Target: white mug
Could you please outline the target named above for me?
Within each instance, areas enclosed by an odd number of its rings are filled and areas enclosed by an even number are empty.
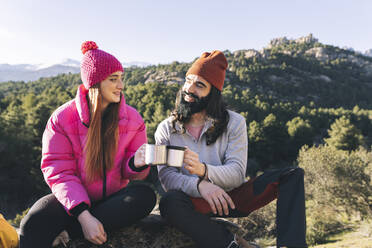
[[[167,146],[167,165],[170,166],[178,167],[182,167],[184,157],[185,147],[177,146]]]
[[[146,144],[145,151],[145,163],[151,165],[155,165],[166,164],[167,160],[167,149],[166,145],[162,145]]]

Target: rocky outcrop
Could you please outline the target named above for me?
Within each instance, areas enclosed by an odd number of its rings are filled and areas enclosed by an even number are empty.
[[[318,42],[318,39],[312,36],[314,35],[310,33],[309,35],[295,39],[295,42],[298,43],[303,43],[310,44]]]
[[[194,248],[195,246],[194,242],[188,237],[171,226],[164,221],[159,214],[152,214],[150,215],[131,227],[122,229],[108,234],[108,241],[103,245],[97,246],[83,239],[70,241],[67,245],[68,248]],[[219,224],[227,226],[232,232],[241,234],[242,230],[235,224],[224,219],[213,219]],[[58,248],[63,248],[63,245],[59,245]]]
[[[254,57],[258,58],[262,56],[260,52],[254,49],[249,49],[245,50],[238,50],[233,53],[234,55],[234,57],[238,57],[243,56],[245,58],[249,58]]]
[[[372,49],[369,49],[365,51],[364,55],[367,56],[372,57]]]
[[[306,55],[313,56],[317,59],[324,62],[325,61],[326,61],[331,58],[329,56],[327,53],[327,49],[323,47],[315,47],[310,49],[305,52]]]
[[[303,43],[308,44],[312,44],[318,42],[318,38],[317,40],[311,33],[309,35],[301,37],[297,39],[288,39],[287,37],[283,37],[272,39],[267,47],[267,49],[271,49],[271,48],[283,45],[292,43],[296,43],[303,44]]]
[[[269,45],[267,47],[268,49],[278,46],[285,44],[288,44],[290,40],[285,37],[279,37],[281,38],[276,38],[271,40]]]
[[[357,54],[350,54],[346,52],[339,53],[335,53],[326,48],[322,47],[313,47],[315,48],[308,49],[305,53],[305,55],[312,56],[319,60],[323,62],[325,62],[338,59],[339,60],[344,61],[355,64],[357,66],[364,69],[364,70],[368,76],[372,75],[372,62],[366,59],[362,56],[358,56]],[[327,81],[329,80],[324,80]]]
[[[145,84],[147,83],[154,82],[163,83],[167,85],[176,83],[180,85],[184,83],[184,79],[179,72],[171,72],[163,70],[158,71],[154,71],[156,72],[149,70],[144,76],[146,79]]]

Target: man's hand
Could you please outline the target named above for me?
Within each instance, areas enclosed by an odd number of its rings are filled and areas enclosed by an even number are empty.
[[[235,206],[230,196],[222,189],[220,187],[209,182],[204,180],[202,180],[199,185],[199,191],[202,196],[209,204],[214,214],[217,214],[217,210],[220,216],[224,215],[222,214],[228,215],[229,213],[229,206],[233,209],[235,209]]]
[[[146,164],[145,161],[145,150],[146,144],[144,144],[136,151],[134,159],[134,166],[138,168],[144,166]]]
[[[107,240],[107,235],[105,231],[101,222],[93,216],[92,216],[88,210],[84,210],[78,217],[78,221],[80,222],[83,232],[85,239],[86,239],[91,242],[99,245],[105,243]]]
[[[192,174],[198,175],[200,177],[205,176],[205,171],[206,169],[204,164],[200,162],[198,154],[194,152],[187,147],[184,154],[184,160],[185,166],[184,168],[186,169]]]

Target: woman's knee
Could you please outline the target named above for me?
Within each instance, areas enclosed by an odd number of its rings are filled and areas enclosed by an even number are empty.
[[[29,211],[26,215],[21,221],[20,226],[20,234],[24,235],[26,233],[32,233],[35,231],[44,229],[51,225],[49,224],[55,222],[60,223],[65,222],[68,216],[63,207],[54,196],[50,194],[40,199],[31,207]]]
[[[128,203],[132,201],[136,202],[135,206],[136,205],[142,206],[150,211],[153,209],[156,204],[156,195],[154,191],[150,186],[143,184],[137,184],[139,185],[135,185],[128,187],[130,188],[127,189],[132,191],[134,197],[131,196],[131,194],[126,196],[124,196],[123,201]]]

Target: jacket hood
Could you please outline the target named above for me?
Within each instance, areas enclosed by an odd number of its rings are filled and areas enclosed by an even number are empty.
[[[76,107],[81,121],[85,126],[89,127],[90,121],[90,114],[88,100],[88,93],[89,91],[85,88],[83,84],[81,84],[78,89],[77,91],[76,100]],[[123,119],[128,115],[127,112],[126,104],[125,99],[123,93],[121,93],[121,98],[119,112],[119,120]]]

